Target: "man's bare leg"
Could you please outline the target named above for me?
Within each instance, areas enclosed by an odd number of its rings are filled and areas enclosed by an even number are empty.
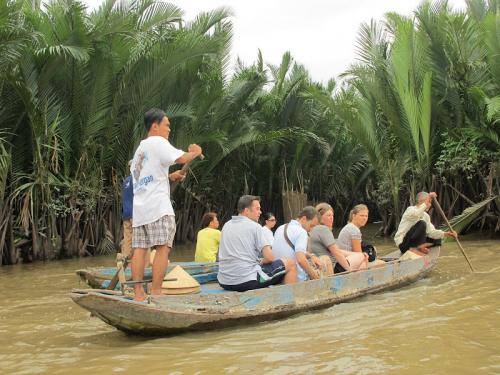
[[[144,278],[144,257],[146,249],[141,248],[135,248],[133,251],[133,255],[131,263],[132,279],[134,281],[142,281]],[[141,301],[145,300],[147,296],[143,288],[144,284],[134,284],[134,300]]]
[[[292,284],[297,282],[297,270],[295,260],[285,258],[280,259],[282,260],[285,266],[286,272],[283,282],[285,284]]]
[[[150,260],[151,249],[147,249],[145,252],[144,257],[145,268],[151,267],[152,263]]]
[[[166,271],[168,264],[168,258],[171,248],[166,245],[156,246],[156,252],[153,263],[152,268],[153,282],[152,280],[151,296],[157,296],[161,295],[163,279],[164,279]]]

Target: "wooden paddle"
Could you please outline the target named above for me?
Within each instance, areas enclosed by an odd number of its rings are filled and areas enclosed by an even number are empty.
[[[146,280],[134,281],[129,281],[123,283],[126,285],[130,285],[141,284],[150,283],[153,281],[150,279]],[[170,282],[179,280],[176,278],[166,278],[162,280],[164,281],[168,281]]]
[[[130,254],[122,260],[121,266],[117,270],[117,271],[111,280],[110,283],[106,289],[110,290],[114,290],[119,280],[120,272],[122,272],[126,269],[132,258],[133,254],[133,249]],[[181,170],[181,174],[185,175],[187,172],[190,166],[196,158],[195,158],[190,161],[184,164]],[[178,186],[180,181],[174,181],[171,185],[171,195],[175,191]],[[202,154],[199,156],[201,160],[204,160],[205,156]]]
[[[435,197],[433,197],[433,202],[437,210],[440,214],[444,220],[447,226],[449,227],[450,231],[454,231],[450,223],[442,209],[439,203]],[[458,245],[468,264],[472,272],[474,273],[475,271],[464,249],[458,239],[458,237],[454,237]]]
[[[133,254],[133,249],[130,254],[121,260],[121,266],[119,266],[115,274],[111,280],[107,288],[105,289],[110,290],[114,290],[118,282],[120,277],[120,273],[125,271],[125,270],[132,258]]]

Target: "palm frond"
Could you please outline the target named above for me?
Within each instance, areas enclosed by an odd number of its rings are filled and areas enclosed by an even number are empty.
[[[489,203],[500,197],[498,196],[492,196],[465,209],[461,214],[454,217],[449,221],[455,231],[459,233],[466,229],[479,217]]]

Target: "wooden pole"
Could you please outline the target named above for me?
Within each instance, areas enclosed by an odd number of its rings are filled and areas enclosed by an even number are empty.
[[[117,271],[111,280],[107,288],[105,289],[110,290],[114,290],[117,284],[121,277],[119,276],[123,275],[124,278],[124,272],[128,265],[133,255],[133,250],[129,255],[123,258],[119,258]],[[122,254],[118,254],[119,257],[122,257]],[[122,287],[123,289],[123,284]]]
[[[193,162],[196,159],[192,159],[192,160],[184,164],[182,168],[181,167],[181,172],[184,176],[186,174],[190,166]],[[171,183],[171,196],[174,191],[175,191],[178,186],[180,182],[179,181],[175,181]],[[198,157],[202,160],[204,160],[205,156],[202,154]]]
[[[433,197],[433,202],[437,210],[443,218],[447,226],[449,227],[450,231],[454,231],[450,223],[442,209],[439,203],[435,197]],[[457,237],[455,237],[455,239],[458,245],[468,264],[472,272],[474,273],[475,271],[464,249],[459,241]]]

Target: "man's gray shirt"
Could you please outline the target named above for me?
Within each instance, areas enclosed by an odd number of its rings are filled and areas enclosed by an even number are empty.
[[[257,274],[262,272],[260,265],[259,259],[262,255],[262,251],[264,247],[270,245],[268,240],[265,237],[262,228],[259,224],[244,216],[235,216],[222,227],[221,238],[219,246],[219,263],[218,280],[221,284],[228,285],[235,285],[257,279]]]

